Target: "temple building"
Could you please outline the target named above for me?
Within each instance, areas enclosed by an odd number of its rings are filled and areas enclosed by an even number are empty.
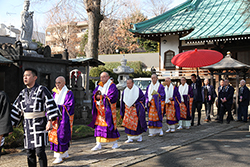
[[[169,72],[184,70],[183,68],[178,68],[171,63],[171,59],[177,54],[189,50],[194,50],[195,48],[216,50],[220,52],[225,56],[227,55],[227,51],[230,51],[232,58],[250,65],[250,27],[249,2],[242,0],[187,0],[187,1],[172,9],[158,16],[140,23],[134,24],[130,31],[138,37],[140,37],[160,42],[159,59],[159,70],[163,76],[163,74],[171,76]]]

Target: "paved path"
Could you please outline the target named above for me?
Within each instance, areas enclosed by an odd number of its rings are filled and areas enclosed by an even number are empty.
[[[244,128],[240,127],[241,128],[234,128],[201,140],[179,148],[170,152],[165,153],[145,161],[132,165],[132,167],[158,166],[175,167],[204,167],[208,166],[217,167],[233,167],[231,166],[240,167],[250,167],[250,160],[249,156],[250,148],[250,134],[248,128]]]
[[[93,137],[86,138],[79,140],[73,141],[73,142],[69,150],[70,158],[65,161],[61,164],[54,166],[70,166],[74,167],[81,166],[103,166],[101,167],[110,166],[129,166],[163,154],[181,147],[209,137],[220,133],[243,125],[243,123],[233,121],[229,124],[220,124],[212,122],[213,123],[207,123],[201,122],[203,126],[195,126],[188,130],[181,130],[174,133],[164,133],[163,137],[155,136],[157,137],[148,137],[148,132],[143,134],[143,140],[140,144],[139,142],[125,144],[124,142],[127,138],[123,128],[119,128],[119,130],[121,137],[118,142],[120,146],[118,149],[112,150],[110,145],[104,146],[103,149],[95,152],[91,151],[90,149],[95,146],[95,138]],[[0,166],[3,167],[11,167],[9,166],[22,167],[27,166],[26,157],[26,152],[21,152],[19,153],[11,154],[2,156],[0,160]],[[47,147],[46,151],[48,159],[48,165],[51,166],[54,159],[53,152],[49,150],[49,147]],[[166,130],[166,125],[165,123],[163,129]],[[203,111],[202,116],[206,115]]]

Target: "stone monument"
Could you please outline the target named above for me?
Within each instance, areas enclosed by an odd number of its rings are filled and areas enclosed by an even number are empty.
[[[126,66],[127,62],[127,59],[125,59],[125,55],[123,55],[123,57],[121,61],[121,66],[119,66],[115,69],[113,69],[113,72],[117,74],[118,74],[118,80],[117,89],[121,91],[121,95],[122,95],[122,91],[126,88],[127,84],[126,82],[129,77],[129,74],[134,73],[134,69],[133,69],[128,66]]]

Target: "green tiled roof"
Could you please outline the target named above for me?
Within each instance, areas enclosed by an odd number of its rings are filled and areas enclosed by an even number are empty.
[[[158,34],[176,32],[181,32],[189,30],[193,31],[180,39],[182,40],[203,39],[216,38],[247,35],[250,35],[250,29],[248,20],[250,20],[250,14],[242,12],[247,8],[246,0],[188,0],[182,4],[158,16],[143,22],[137,23],[133,27],[130,31],[136,34],[146,35],[151,34]]]

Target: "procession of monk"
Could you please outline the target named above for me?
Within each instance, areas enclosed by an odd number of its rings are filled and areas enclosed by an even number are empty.
[[[117,113],[117,105],[119,97],[119,92],[115,84],[107,72],[100,73],[100,81],[93,92],[92,121],[88,126],[94,129],[94,135],[96,139],[96,145],[90,150],[95,151],[102,149],[103,145],[111,144],[113,149],[119,148],[118,141],[120,136],[117,126],[117,120],[121,119],[127,138],[126,143],[139,142],[143,142],[143,133],[149,131],[148,137],[162,136],[166,133],[173,133],[177,130],[186,129],[190,129],[194,124],[195,111],[198,111],[198,117],[197,126],[200,126],[201,112],[202,104],[205,104],[206,116],[205,122],[211,121],[210,115],[211,109],[217,95],[212,85],[209,85],[209,80],[205,78],[203,87],[199,76],[192,74],[191,78],[192,84],[188,85],[185,77],[181,78],[179,86],[173,85],[169,77],[165,78],[164,85],[159,82],[156,74],[151,74],[151,82],[147,87],[145,94],[139,87],[135,85],[133,78],[127,78],[126,82],[127,86],[123,91],[120,98],[120,119]],[[24,118],[24,147],[27,153],[27,161],[29,167],[35,167],[37,163],[36,157],[37,155],[41,167],[47,167],[47,158],[44,147],[50,143],[50,148],[54,153],[55,159],[52,164],[59,164],[69,158],[68,150],[70,146],[74,116],[75,104],[73,93],[66,86],[66,79],[62,76],[58,76],[55,81],[55,87],[52,95],[46,87],[36,84],[37,74],[36,70],[30,68],[24,70],[23,81],[26,86],[20,93],[11,108],[6,94],[1,93],[1,105],[6,107],[6,111],[1,111],[4,116],[1,121],[1,136],[0,134],[1,147],[4,143],[4,137],[13,131],[12,126],[16,126],[20,123],[22,115]],[[229,110],[226,105],[232,96],[233,88],[231,88],[227,79],[221,82],[221,88],[219,88],[219,102],[218,123],[222,123],[225,111],[228,111],[227,123],[230,123],[231,115]],[[242,80],[240,89],[243,101],[245,84],[244,80]],[[166,118],[167,129],[163,129],[163,121],[164,115]],[[245,120],[245,115],[242,111]]]

